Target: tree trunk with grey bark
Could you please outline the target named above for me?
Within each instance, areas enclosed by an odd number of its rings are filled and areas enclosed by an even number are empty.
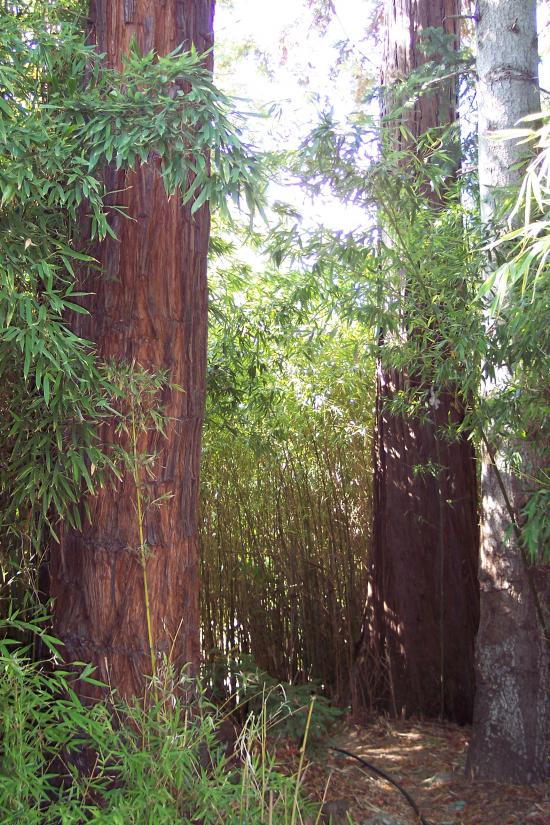
[[[436,432],[450,422],[459,423],[464,413],[451,386],[441,389],[431,425],[389,413],[386,404],[415,378],[385,367],[383,347],[378,371],[374,453],[374,475],[372,577],[372,594],[357,659],[357,678],[368,686],[385,708],[398,714],[448,718],[463,723],[471,720],[474,694],[474,640],[478,619],[478,593],[477,570],[478,540],[477,488],[474,450],[465,436],[451,444]],[[392,82],[406,77],[426,60],[419,44],[425,28],[442,28],[458,40],[459,0],[386,0],[384,18],[386,43],[383,80],[390,98]],[[447,80],[419,98],[413,108],[391,129],[390,141],[391,149],[415,148],[407,143],[398,126],[405,125],[415,140],[431,128],[451,124],[456,117],[456,82]],[[415,466],[432,464],[442,468],[436,476],[415,472]]]
[[[518,535],[510,531],[511,522],[510,505],[516,521],[526,500],[526,490],[520,479],[509,474],[499,453],[505,445],[493,443],[489,440],[484,456],[482,482],[482,528],[480,578],[481,590],[481,616],[476,651],[477,689],[472,740],[467,761],[467,773],[478,778],[530,784],[550,777],[550,660],[535,602],[538,597],[548,627],[550,598],[550,567],[529,566]],[[478,0],[477,51],[479,130],[479,171],[482,218],[488,224],[498,221],[499,191],[519,183],[518,164],[525,150],[515,140],[495,141],[491,136],[495,131],[513,128],[521,118],[539,111],[536,0]],[[524,452],[524,469],[528,475],[534,457]],[[498,387],[498,383],[484,388],[487,393]]]
[[[167,372],[169,380],[184,391],[165,389],[160,400],[166,420],[166,437],[153,430],[139,437],[138,452],[156,456],[150,477],[142,480],[149,500],[165,497],[161,507],[148,507],[143,519],[153,656],[158,663],[164,655],[177,667],[190,663],[192,673],[198,666],[199,646],[197,509],[200,447],[205,388],[207,304],[206,271],[210,215],[206,204],[191,216],[191,205],[184,206],[178,196],[167,197],[155,158],[130,170],[109,168],[105,172],[110,205],[124,208],[126,217],[113,209],[111,222],[118,240],[108,238],[93,251],[103,271],[82,273],[81,289],[93,293],[86,303],[91,315],[75,319],[76,333],[95,342],[99,359],[135,364],[147,370]],[[143,572],[138,549],[141,543],[136,505],[136,486],[128,473],[115,490],[105,487],[89,501],[91,524],[83,518],[83,532],[65,529],[59,546],[52,550],[50,573],[54,610],[54,629],[65,645],[65,659],[94,663],[97,675],[125,697],[143,695],[147,676],[151,675],[152,665],[147,626]],[[134,38],[141,52],[169,53],[182,43],[189,49],[192,42],[200,53],[213,44],[213,0],[134,0],[120,3],[96,0],[90,4],[90,37],[109,65],[118,69]],[[116,441],[112,425],[104,425],[100,436],[107,445]],[[79,681],[77,688],[85,698],[96,698],[99,692]]]

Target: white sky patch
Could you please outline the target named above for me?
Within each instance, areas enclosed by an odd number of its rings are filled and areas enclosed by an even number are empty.
[[[317,122],[320,112],[332,108],[336,119],[342,121],[358,106],[355,96],[356,84],[351,72],[345,69],[334,74],[338,44],[346,40],[363,53],[367,47],[361,42],[372,8],[372,0],[336,0],[336,14],[323,35],[313,24],[313,13],[304,0],[278,0],[272,4],[253,0],[233,0],[230,4],[218,3],[215,20],[217,51],[217,83],[229,93],[248,100],[252,109],[273,106],[273,115],[267,120],[259,120],[252,124],[254,139],[261,148],[296,148]],[[310,201],[299,188],[277,186],[272,189],[272,198],[289,202],[303,213],[308,224],[321,222],[334,229],[351,229],[362,225],[365,219],[360,209],[345,207],[328,196]],[[378,65],[378,56],[371,55],[373,65]],[[243,56],[244,44],[248,45]]]
[[[252,122],[254,140],[260,148],[296,148],[318,120],[320,112],[332,108],[336,120],[343,121],[357,108],[355,79],[349,69],[334,73],[338,43],[346,40],[367,59],[377,78],[381,57],[372,44],[363,39],[375,0],[335,0],[336,13],[323,35],[313,24],[313,13],[305,0],[278,0],[269,3],[258,0],[231,0],[218,3],[216,13],[216,82],[228,92],[247,101],[242,107],[253,111],[272,106],[272,116]],[[359,208],[342,204],[327,195],[310,201],[300,187],[272,186],[272,198],[289,202],[302,212],[308,225],[322,223],[331,229],[350,230],[364,225],[366,217]],[[539,32],[541,53],[540,82],[543,89],[550,89],[550,10],[542,3],[539,12]]]

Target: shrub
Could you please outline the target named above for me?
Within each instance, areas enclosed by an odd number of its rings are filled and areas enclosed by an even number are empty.
[[[315,745],[328,735],[332,727],[345,714],[345,709],[335,706],[323,694],[321,684],[317,681],[293,684],[275,679],[256,665],[252,656],[224,657],[220,655],[211,658],[210,671],[205,674],[206,681],[211,683],[213,693],[216,686],[220,692],[220,676],[226,687],[234,684],[237,690],[226,704],[234,704],[234,715],[239,721],[252,718],[261,724],[265,724],[272,739],[291,738],[301,742],[304,738],[310,705],[314,696],[315,702],[308,728],[308,742]],[[225,697],[218,695],[218,701]]]
[[[16,616],[0,622],[0,806],[4,825],[48,825],[90,823],[105,825],[173,825],[177,823],[233,823],[299,825],[313,808],[299,798],[300,775],[288,778],[279,771],[266,748],[265,727],[252,716],[237,743],[235,756],[228,756],[215,734],[223,718],[184,674],[177,680],[167,672],[152,684],[145,703],[126,704],[110,695],[110,702],[84,707],[72,686],[76,679],[95,683],[90,666],[84,666],[75,674],[56,667],[58,642],[45,632],[43,622],[27,622]],[[49,661],[33,662],[30,655],[32,644],[22,646],[20,636],[37,635],[52,653]],[[93,753],[93,771],[78,770],[84,753]]]

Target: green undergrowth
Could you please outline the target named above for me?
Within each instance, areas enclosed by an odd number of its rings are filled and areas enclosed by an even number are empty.
[[[303,759],[296,774],[287,777],[279,769],[267,746],[273,710],[264,703],[245,721],[230,754],[217,733],[227,716],[206,700],[194,682],[183,676],[176,680],[172,674],[159,675],[146,703],[127,705],[113,697],[86,708],[78,698],[79,689],[96,684],[90,667],[81,666],[76,677],[60,664],[57,641],[48,635],[43,622],[27,622],[16,616],[0,622],[0,807],[3,825],[75,825],[89,822],[104,825],[174,825],[178,823],[213,823],[303,825],[319,821],[318,810],[302,796]],[[41,661],[32,661],[37,639],[50,655]]]
[[[232,714],[237,723],[253,719],[266,725],[268,738],[272,741],[291,739],[302,743],[307,732],[308,752],[313,752],[317,746],[325,744],[336,724],[344,716],[346,709],[334,705],[323,693],[323,685],[316,680],[293,684],[275,679],[257,665],[252,656],[242,654],[233,658],[221,655],[211,657],[204,674],[204,680],[217,703],[223,700],[226,706],[233,705]],[[310,708],[313,702],[313,707],[310,715]]]

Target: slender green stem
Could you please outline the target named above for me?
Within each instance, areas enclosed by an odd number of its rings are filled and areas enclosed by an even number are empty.
[[[152,629],[151,609],[150,604],[147,573],[145,541],[143,526],[143,507],[140,475],[138,464],[136,426],[134,409],[132,404],[131,422],[132,430],[133,470],[134,480],[136,488],[136,499],[139,535],[140,555],[140,560],[142,569],[148,643],[151,662],[151,674],[154,680],[156,677],[156,661]]]
[[[295,825],[298,806],[298,797],[301,779],[303,770],[303,766],[312,716],[316,696],[314,694],[311,699],[306,724],[300,756],[296,781],[291,819],[291,825]]]

